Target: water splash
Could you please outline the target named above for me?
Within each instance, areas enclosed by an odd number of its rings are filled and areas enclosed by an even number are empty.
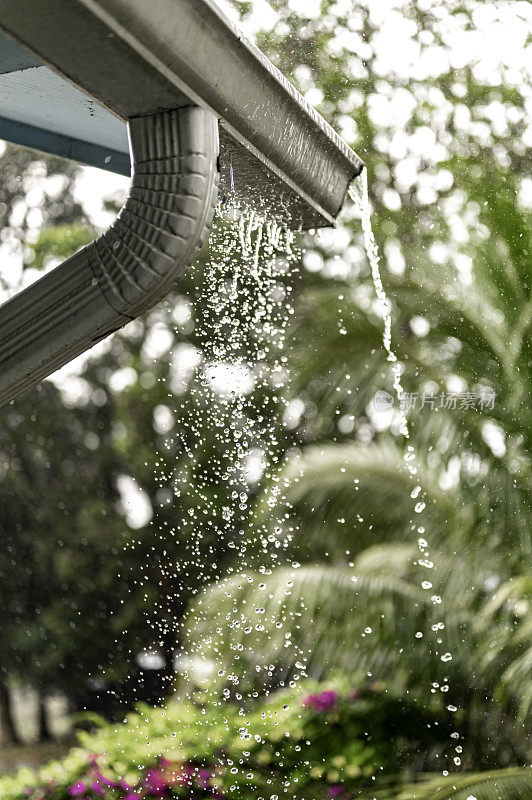
[[[387,358],[391,365],[393,380],[393,386],[398,400],[400,417],[400,432],[408,439],[409,433],[406,415],[402,407],[404,392],[401,381],[401,366],[392,347],[392,304],[384,288],[380,271],[380,257],[371,226],[371,209],[368,188],[367,170],[365,168],[361,174],[353,183],[349,192],[350,199],[354,202],[360,214],[366,254],[370,265],[373,282],[384,324],[383,337],[383,344],[387,354]]]
[[[194,345],[181,341],[179,306],[168,310],[176,336],[167,383],[167,404],[176,423],[157,459],[160,465],[156,475],[160,495],[176,510],[181,507],[178,524],[162,525],[156,533],[168,554],[174,545],[179,560],[161,564],[162,596],[149,621],[162,640],[169,635],[181,640],[190,639],[187,616],[180,619],[172,610],[188,604],[207,586],[236,575],[281,565],[290,540],[285,531],[275,537],[266,523],[253,518],[253,494],[262,477],[272,483],[268,504],[275,507],[282,497],[275,470],[279,456],[277,397],[288,377],[285,352],[286,329],[293,311],[290,301],[292,274],[297,255],[293,247],[293,235],[271,220],[263,218],[255,211],[227,202],[219,209],[210,237],[208,254],[190,269],[197,274],[195,296],[190,309]],[[183,660],[189,662],[202,651],[199,645],[183,653]],[[193,626],[197,625],[202,613],[195,605]],[[186,393],[187,403],[179,402]]]
[[[349,189],[349,195],[360,215],[366,255],[370,266],[373,283],[384,323],[383,336],[383,345],[391,366],[393,385],[399,405],[400,423],[400,431],[408,440],[410,436],[406,415],[402,405],[404,391],[401,380],[402,369],[392,345],[392,305],[384,287],[380,270],[380,257],[371,225],[371,206],[369,197],[367,172],[365,168]],[[412,520],[412,530],[418,533],[417,545],[422,558],[418,558],[417,565],[432,570],[435,566],[435,559],[431,556],[424,526],[418,525]],[[418,474],[417,455],[414,445],[409,443],[403,458],[407,470],[412,480]],[[421,487],[418,483],[411,492],[414,514],[420,514],[426,507],[425,500],[419,499]],[[430,627],[437,637],[436,641],[439,646],[443,645],[442,631],[446,628],[442,621],[437,621]],[[442,686],[437,682],[431,682],[433,694],[437,689],[447,694],[451,687],[447,677]],[[431,601],[434,606],[441,606],[443,600],[439,594],[432,594]],[[439,657],[443,664],[452,661],[452,652],[446,652]],[[432,581],[421,580],[421,589],[428,591],[433,588]],[[458,710],[456,706],[449,703],[445,707],[451,714]],[[453,762],[455,766],[461,766],[461,758],[455,755]],[[463,747],[455,747],[456,752],[463,753]],[[450,738],[456,738],[459,734],[453,733]],[[421,638],[423,634],[419,632],[416,637]],[[449,773],[444,769],[444,775]]]

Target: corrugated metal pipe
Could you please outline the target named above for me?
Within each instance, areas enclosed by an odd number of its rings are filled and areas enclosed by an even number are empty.
[[[6,403],[156,304],[164,297],[193,261],[207,237],[213,219],[218,191],[218,122],[213,112],[194,106],[189,106],[129,120],[133,175],[129,195],[116,220],[104,234],[6,303],[0,308],[0,405]]]

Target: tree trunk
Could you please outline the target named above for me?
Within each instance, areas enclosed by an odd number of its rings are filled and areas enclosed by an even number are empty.
[[[49,726],[48,716],[46,708],[45,698],[39,693],[38,700],[38,719],[39,741],[47,741],[52,740],[53,736]]]
[[[11,700],[9,688],[5,678],[0,678],[0,743],[3,747],[15,744],[20,744],[21,740],[18,734],[12,712],[11,704]]]

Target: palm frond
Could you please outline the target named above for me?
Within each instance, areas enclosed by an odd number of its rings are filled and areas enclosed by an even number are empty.
[[[255,510],[255,518],[274,528],[286,512],[297,517],[301,532],[296,541],[301,555],[310,544],[319,549],[321,540],[325,549],[334,557],[334,542],[344,555],[347,547],[354,555],[374,543],[404,538],[405,543],[416,543],[418,536],[412,534],[412,526],[425,526],[430,542],[439,541],[458,530],[463,534],[471,525],[470,509],[457,497],[457,491],[445,492],[439,487],[437,470],[421,467],[416,477],[409,475],[402,450],[390,440],[368,446],[355,443],[313,445],[304,448],[300,455],[287,460],[273,483],[274,487],[281,487],[282,502],[271,503],[272,486],[266,485]],[[327,538],[322,536],[327,529]]]
[[[376,796],[381,800],[388,798],[395,800],[525,800],[532,797],[532,768],[508,768],[506,769],[474,774],[459,774],[450,776],[446,778],[438,778],[404,788],[398,793],[388,793]],[[373,792],[371,798],[376,797]]]
[[[405,579],[412,573],[412,566],[418,553],[417,549],[413,543],[404,543],[392,542],[372,546],[361,552],[355,560],[355,570],[357,574],[377,575],[382,574],[392,575]]]
[[[532,617],[530,613],[532,598],[532,577],[528,574],[517,577],[502,584],[494,595],[484,606],[475,624],[479,635],[479,660],[483,670],[488,674],[492,674],[496,683],[496,695],[501,702],[514,707],[517,711],[517,721],[522,724],[529,718],[532,711],[532,685],[530,678],[532,671]]]
[[[347,567],[322,565],[296,568],[279,568],[266,574],[243,574],[210,587],[190,610],[187,621],[188,637],[195,651],[210,659],[253,672],[265,664],[273,664],[281,674],[290,675],[297,664],[304,664],[304,672],[318,679],[339,670],[352,674],[368,671],[380,678],[405,681],[410,685],[456,671],[458,664],[441,659],[450,637],[459,640],[463,651],[467,649],[461,641],[469,621],[465,612],[433,605],[430,592],[393,574],[370,574]],[[443,619],[448,633],[445,645],[438,643],[439,629],[432,626]]]

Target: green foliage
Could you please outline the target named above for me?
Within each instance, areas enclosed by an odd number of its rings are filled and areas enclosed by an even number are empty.
[[[154,644],[171,660],[187,605],[194,602],[186,624],[203,636],[221,614],[248,619],[253,603],[274,624],[249,636],[225,619],[216,657],[252,691],[289,678],[294,657],[306,656],[310,674],[323,677],[340,664],[351,673],[367,668],[415,694],[426,707],[440,707],[444,696],[430,684],[440,676],[442,646],[454,655],[447,667],[468,744],[462,760],[471,769],[526,762],[530,709],[530,589],[525,565],[530,562],[532,419],[531,212],[521,195],[530,167],[526,146],[527,96],[504,66],[487,79],[472,61],[455,68],[445,25],[464,37],[477,30],[483,2],[420,4],[406,0],[398,5],[396,22],[409,28],[417,66],[437,55],[437,65],[423,74],[381,61],[383,17],[373,0],[352,4],[324,0],[319,18],[301,18],[285,0],[271,0],[280,18],[270,31],[259,34],[260,45],[363,156],[367,164],[375,232],[383,253],[383,276],[393,304],[393,339],[408,394],[494,392],[494,407],[418,408],[409,411],[411,441],[400,438],[396,417],[387,425],[375,414],[374,393],[393,388],[381,340],[382,323],[362,250],[359,219],[348,208],[335,236],[301,237],[305,264],[313,254],[322,268],[282,277],[283,287],[293,289],[295,311],[286,363],[291,382],[246,405],[247,422],[270,414],[278,473],[268,469],[261,485],[243,487],[258,499],[252,511],[238,512],[227,536],[218,536],[215,524],[203,527],[199,539],[190,512],[207,501],[216,524],[230,499],[212,485],[222,451],[210,421],[213,402],[196,374],[173,390],[170,353],[178,346],[193,346],[204,359],[210,345],[204,322],[212,313],[205,278],[206,250],[167,305],[189,311],[173,329],[165,304],[112,339],[107,350],[85,364],[77,400],[33,394],[5,415],[1,451],[11,468],[2,499],[1,531],[7,542],[0,564],[5,583],[0,656],[4,674],[19,674],[38,686],[80,686],[88,673],[123,675],[139,643]],[[38,267],[72,252],[87,236],[80,208],[72,201],[72,167],[11,148],[0,163],[0,220],[10,240],[35,242],[24,253]],[[229,544],[236,530],[254,534],[263,524],[300,567],[243,576],[208,589],[198,613],[196,591],[238,565]],[[133,475],[153,506],[153,526],[127,533],[116,508],[118,473]],[[37,239],[26,195],[38,179],[61,173],[68,178],[58,195],[44,192],[42,230]],[[456,796],[497,797],[497,784],[526,796],[527,774],[508,771]],[[154,358],[144,344],[154,330],[169,334],[168,349]],[[286,486],[287,507],[272,509],[268,502],[272,485]],[[296,399],[304,406],[299,421],[283,422],[285,406]],[[172,412],[171,430],[163,432],[154,422],[160,406]],[[415,447],[418,472],[414,480],[404,468],[409,445]],[[137,636],[112,646],[120,627],[131,628]],[[131,379],[126,388],[114,389],[112,379],[125,370]],[[11,224],[11,211],[24,203],[21,224]],[[265,662],[271,674],[265,682],[253,670]],[[284,634],[291,634],[297,649],[284,648]],[[163,480],[172,488],[171,501],[160,491]],[[153,631],[145,624],[140,609],[152,615]],[[253,9],[249,2],[237,2],[243,16]],[[345,277],[334,277],[336,265],[346,264]],[[431,630],[437,620],[445,624],[444,635]],[[434,588],[421,591],[420,580],[429,578]],[[23,423],[33,417],[28,441]],[[192,420],[202,447],[190,435]]]
[[[532,707],[532,684],[530,680],[532,669],[532,616],[530,612],[532,597],[532,579],[530,575],[523,575],[502,585],[486,604],[478,618],[477,625],[481,638],[480,656],[482,668],[495,676],[497,698],[504,704],[510,703],[517,710],[517,721],[524,726],[530,718]]]
[[[14,800],[22,794],[32,800],[64,800],[77,794],[86,798],[179,797],[257,798],[277,792],[300,798],[353,797],[376,780],[397,784],[406,763],[414,763],[422,743],[439,747],[450,731],[438,717],[421,709],[416,703],[398,697],[376,682],[354,685],[344,680],[331,685],[307,682],[296,689],[281,691],[252,707],[244,717],[236,706],[197,694],[194,701],[170,703],[164,710],[142,706],[119,727],[93,718],[98,725],[96,732],[79,734],[80,744],[61,762],[51,763],[37,774],[25,768],[14,777],[0,779],[0,787],[4,800]]]
[[[3,674],[47,691],[64,690],[75,704],[85,699],[88,678],[107,667],[109,680],[121,678],[131,667],[120,653],[120,647],[133,645],[138,628],[136,604],[128,593],[134,588],[128,551],[123,549],[129,538],[121,516],[115,508],[119,498],[113,479],[123,466],[111,449],[107,409],[89,401],[83,410],[62,406],[57,388],[46,384],[19,401],[16,408],[7,408],[0,433],[2,481],[0,485],[0,530],[4,544],[0,560],[0,666]],[[118,636],[130,625],[130,641],[116,642]]]
[[[28,259],[27,265],[43,271],[48,261],[61,262],[94,239],[94,231],[87,227],[77,224],[66,224],[42,229],[36,241],[31,244],[32,257]]]
[[[532,795],[532,770],[528,768],[509,768],[509,769],[472,775],[453,776],[446,779],[434,779],[412,787],[406,787],[398,793],[378,795],[379,800],[390,798],[394,800],[468,800],[473,797],[477,800],[522,800]]]
[[[246,574],[214,584],[190,609],[190,644],[208,658],[224,659],[228,669],[236,669],[255,676],[254,684],[265,680],[273,663],[283,679],[298,673],[297,663],[302,661],[308,674],[320,678],[340,669],[347,674],[383,674],[398,687],[406,687],[416,696],[432,680],[440,679],[445,687],[444,676],[463,679],[458,663],[441,662],[445,650],[438,645],[442,616],[448,635],[446,646],[451,638],[465,650],[462,641],[468,634],[472,622],[466,611],[456,607],[442,609],[431,601],[430,593],[422,589],[414,575],[396,575],[384,569],[381,561],[380,570],[375,572],[348,566],[323,564],[296,568],[277,568],[270,576],[262,574]],[[444,695],[434,697],[432,703],[441,708]],[[395,560],[394,548],[389,546],[391,560]],[[422,630],[423,638],[415,637]]]

